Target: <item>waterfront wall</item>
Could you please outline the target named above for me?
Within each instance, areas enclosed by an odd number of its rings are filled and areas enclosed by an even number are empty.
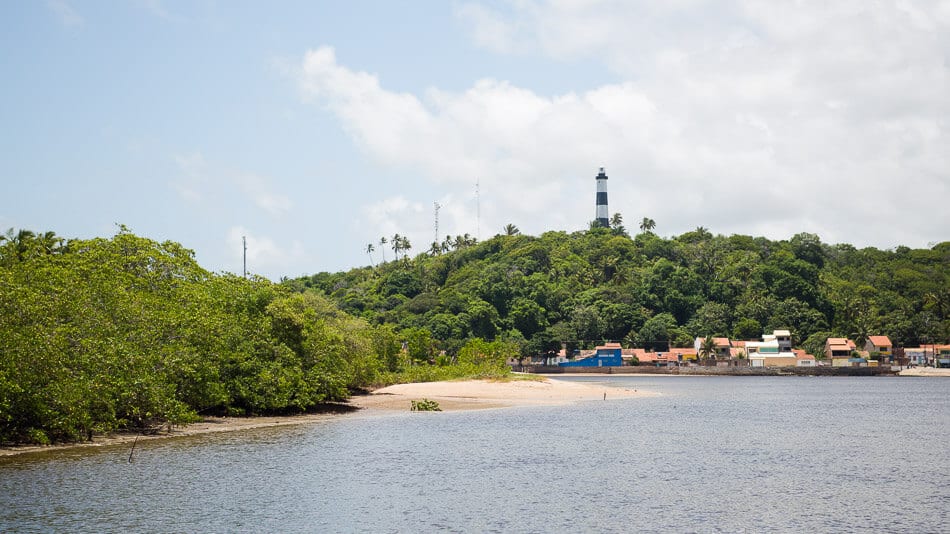
[[[643,374],[676,375],[733,376],[896,376],[897,372],[888,367],[832,367],[828,366],[814,367],[677,367],[668,368],[664,367],[640,366],[604,367],[573,367],[567,368],[555,366],[524,366],[523,371],[528,373],[545,374]],[[515,367],[516,372],[522,368]]]

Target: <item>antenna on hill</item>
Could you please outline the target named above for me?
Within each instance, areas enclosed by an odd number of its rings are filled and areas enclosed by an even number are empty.
[[[242,236],[243,250],[243,277],[247,279],[247,267],[246,263],[247,255],[247,247],[246,236]]]
[[[434,215],[435,213],[434,222],[434,226],[435,234],[434,243],[439,243],[440,239],[439,228],[439,211],[442,206],[436,201],[434,204]]]

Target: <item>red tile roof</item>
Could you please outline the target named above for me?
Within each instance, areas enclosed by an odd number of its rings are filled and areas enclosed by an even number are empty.
[[[637,354],[638,361],[642,363],[647,362],[655,362],[659,360],[658,353],[652,352],[649,353],[645,352],[642,354]]]
[[[891,340],[886,336],[869,336],[868,338],[874,346],[879,347],[891,347],[892,345]]]
[[[814,360],[815,356],[806,353],[806,351],[801,349],[792,349],[792,351],[795,355],[797,359],[809,359]]]
[[[828,338],[826,342],[827,346],[839,346],[843,345],[852,350],[856,348],[855,344],[852,340],[845,338]]]

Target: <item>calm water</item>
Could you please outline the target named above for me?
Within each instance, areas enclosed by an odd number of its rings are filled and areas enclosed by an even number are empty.
[[[0,458],[0,531],[297,532],[443,532],[950,532],[950,380],[925,378],[586,377],[573,380],[619,385],[663,393],[653,398],[592,402],[566,407],[539,407],[448,413],[403,413],[379,416],[347,416],[311,425],[154,441],[136,446],[135,463],[128,464],[128,445]]]

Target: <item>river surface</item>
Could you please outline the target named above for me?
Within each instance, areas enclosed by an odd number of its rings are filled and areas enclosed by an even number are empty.
[[[926,378],[597,376],[564,379],[604,384],[609,399],[566,406],[513,408],[463,412],[348,415],[313,424],[147,441],[136,446],[134,463],[128,463],[129,446],[72,449],[0,458],[0,532],[434,532],[950,532],[950,379]],[[659,396],[609,401],[612,385],[657,392]]]

